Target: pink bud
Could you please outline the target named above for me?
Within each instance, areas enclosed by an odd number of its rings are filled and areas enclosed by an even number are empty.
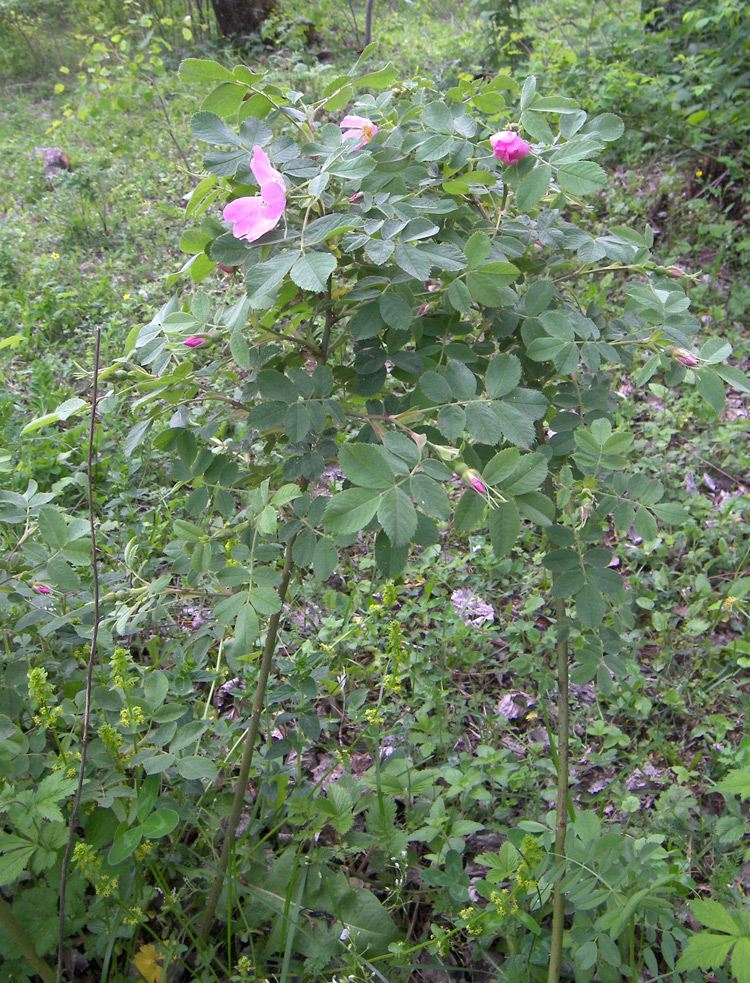
[[[675,277],[683,277],[687,275],[683,270],[678,267],[672,267],[667,269],[668,274]]]
[[[421,307],[421,308],[419,312],[420,316],[421,316],[425,315],[428,310],[429,306],[430,305],[426,304]]]
[[[222,271],[232,276],[236,271],[236,267],[232,266],[228,266],[223,264],[217,264],[217,268]]]
[[[202,337],[198,336],[192,336],[188,338],[182,343],[186,346],[193,348],[199,347],[205,343],[206,339]]]
[[[515,165],[528,154],[531,148],[517,133],[511,130],[499,132],[490,137],[490,142],[495,157],[501,160],[507,165]]]
[[[40,594],[47,595],[51,593],[50,589],[47,585],[43,584],[35,584],[33,589]]]
[[[482,495],[486,493],[486,489],[479,475],[476,471],[469,469],[461,476],[464,483]]]
[[[349,200],[351,202],[349,203],[354,203],[359,200],[363,197],[363,192],[360,191],[351,196]]]
[[[688,350],[681,348],[676,348],[671,352],[676,361],[687,367],[693,367],[699,364],[698,358]]]

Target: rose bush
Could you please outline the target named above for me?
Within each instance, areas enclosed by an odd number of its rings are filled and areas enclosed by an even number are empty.
[[[590,119],[572,99],[537,94],[535,79],[462,80],[444,92],[422,79],[396,85],[392,70],[338,77],[319,98],[279,87],[240,65],[232,72],[212,62],[188,59],[180,74],[210,89],[192,123],[194,136],[208,145],[204,177],[190,199],[181,247],[189,259],[170,282],[199,284],[219,266],[242,269],[245,285],[217,307],[199,287],[174,296],[149,324],[131,331],[126,350],[142,416],[127,442],[131,453],[151,434],[158,448],[174,455],[174,479],[191,490],[158,569],[178,593],[200,594],[207,617],[192,630],[187,652],[200,669],[217,646],[229,671],[258,686],[220,855],[206,866],[220,873],[208,895],[199,937],[207,946],[244,801],[284,602],[295,577],[329,578],[348,547],[370,548],[382,577],[399,577],[414,551],[438,547],[446,535],[486,529],[498,558],[515,548],[525,522],[542,531],[558,647],[559,720],[563,721],[569,667],[580,684],[595,680],[605,691],[624,666],[619,652],[635,621],[629,598],[601,542],[634,526],[648,545],[659,536],[658,523],[680,523],[684,511],[665,501],[658,477],[625,473],[634,434],[615,430],[615,373],[627,372],[638,386],[660,373],[668,386],[692,379],[716,413],[723,407],[723,381],[747,388],[743,375],[724,364],[730,350],[721,340],[704,343],[696,366],[681,364],[672,351],[692,351],[697,325],[684,292],[651,260],[652,230],[618,226],[602,231],[592,225],[584,200],[606,187],[607,175],[595,158],[624,131],[611,113]],[[568,881],[557,876],[565,850],[567,776],[564,726],[558,738],[559,798],[556,830],[539,826],[535,929],[519,959],[561,951],[567,887],[583,868],[571,863]],[[399,932],[377,897],[363,887],[357,897],[380,927],[376,937],[347,932],[347,957],[358,950],[385,959]],[[105,622],[118,632],[145,619],[159,598],[138,585],[103,604]],[[449,882],[445,854],[411,855],[424,884],[446,885],[466,899],[460,849],[453,849]],[[586,886],[596,902],[576,912],[575,933],[595,937],[599,918],[618,918],[619,895]],[[476,892],[488,906],[470,917],[485,946],[503,929],[486,882]],[[149,774],[175,775],[176,755],[144,747],[137,762]],[[237,859],[237,896],[262,890],[266,874]],[[121,861],[140,834],[125,817],[110,852]],[[600,270],[612,275],[617,303],[607,304],[590,284]],[[338,871],[319,857],[319,878],[331,897]],[[190,764],[190,774],[216,775],[203,751]],[[273,941],[251,926],[254,943],[274,959]],[[212,341],[185,359],[184,338]],[[339,932],[326,958],[342,956]],[[465,924],[447,905],[442,915]]]

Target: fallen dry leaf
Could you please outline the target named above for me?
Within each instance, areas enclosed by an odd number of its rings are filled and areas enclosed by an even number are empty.
[[[162,983],[166,978],[166,968],[163,955],[159,953],[153,944],[141,946],[138,952],[133,959],[133,966],[141,979],[149,983]]]

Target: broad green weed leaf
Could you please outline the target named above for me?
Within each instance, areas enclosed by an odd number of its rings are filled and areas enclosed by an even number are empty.
[[[725,935],[716,935],[709,932],[700,932],[689,940],[686,948],[678,960],[676,966],[678,973],[696,969],[710,970],[722,967],[736,939]]]
[[[36,849],[36,845],[24,838],[0,831],[0,885],[11,884],[19,878],[27,868],[30,860]]]
[[[107,855],[107,863],[112,866],[116,866],[130,857],[141,842],[143,835],[141,831],[141,827],[134,827],[136,828],[126,829],[124,833],[117,838],[115,840]]]
[[[155,811],[142,823],[140,830],[143,837],[147,839],[155,839],[164,837],[173,831],[179,823],[179,814],[174,810],[163,808]]]

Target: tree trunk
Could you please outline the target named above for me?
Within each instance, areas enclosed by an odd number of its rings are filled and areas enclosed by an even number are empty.
[[[678,0],[642,0],[641,7],[641,13],[642,17],[656,11],[653,17],[649,22],[646,29],[650,32],[660,31],[679,23],[682,16],[682,8],[686,6],[690,9],[690,4],[686,4]]]
[[[374,0],[368,0],[366,10],[365,29],[364,46],[369,45],[372,39],[372,22],[373,16]]]
[[[240,37],[259,33],[260,26],[276,7],[276,0],[211,0],[219,32],[225,37]]]

